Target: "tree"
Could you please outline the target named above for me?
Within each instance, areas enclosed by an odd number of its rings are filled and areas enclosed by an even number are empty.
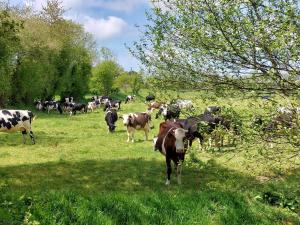
[[[131,72],[126,72],[122,73],[119,77],[116,78],[115,82],[115,86],[119,88],[124,90],[126,92],[130,91],[129,90],[134,94],[138,94],[139,90],[141,89],[143,84],[142,75],[134,71],[129,71]]]
[[[150,71],[162,83],[161,87],[193,88],[202,89],[206,88],[217,89],[223,88],[244,91],[249,91],[277,93],[287,96],[299,92],[300,88],[299,76],[300,72],[300,50],[299,46],[300,34],[300,16],[297,0],[256,0],[238,1],[216,0],[212,1],[202,0],[192,0],[188,1],[182,0],[158,0],[159,5],[164,7],[153,7],[152,12],[147,14],[148,24],[139,42],[134,43],[134,47],[131,51]]]
[[[18,35],[21,28],[22,28],[22,24],[16,21],[10,16],[8,11],[0,9],[0,106],[2,106],[6,103],[10,96],[11,92],[12,73],[15,68],[16,64],[17,50],[19,46],[20,42]]]
[[[108,60],[110,61],[104,61],[100,63],[93,68],[92,75],[90,82],[90,88],[93,93],[101,94],[105,94],[106,95],[111,93],[115,78],[116,79],[121,74],[123,70],[118,64],[113,61]]]

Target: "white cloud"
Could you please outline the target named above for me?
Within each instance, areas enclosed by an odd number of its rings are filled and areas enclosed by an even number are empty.
[[[127,27],[127,23],[123,20],[120,18],[112,16],[110,16],[106,19],[97,19],[87,16],[86,16],[83,22],[84,27],[86,31],[94,35],[97,40],[101,40],[110,39],[118,36],[123,33],[124,29]]]

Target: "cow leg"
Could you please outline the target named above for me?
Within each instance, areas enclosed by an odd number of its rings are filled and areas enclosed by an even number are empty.
[[[135,130],[133,129],[131,133],[132,143],[134,143],[134,136]]]
[[[145,138],[147,142],[148,140],[148,136],[149,130],[147,129],[143,130],[145,131]]]
[[[25,130],[26,131],[22,131],[23,140],[23,144],[27,143],[26,142],[27,131]]]
[[[166,170],[167,174],[167,179],[165,184],[168,185],[170,184],[170,176],[172,171],[171,164],[171,158],[170,160],[167,156],[166,159],[167,172]]]
[[[180,160],[177,164],[176,162],[176,167],[177,177],[177,181],[180,186],[181,183],[181,175],[182,167],[182,163]]]
[[[35,139],[32,131],[29,132],[29,133],[32,143],[35,144]]]
[[[131,136],[130,130],[127,130],[127,137],[128,135],[127,142],[131,141],[130,140],[130,134]]]

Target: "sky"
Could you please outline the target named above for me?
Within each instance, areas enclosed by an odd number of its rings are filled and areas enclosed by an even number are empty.
[[[125,45],[132,46],[133,42],[138,40],[139,35],[140,35],[136,25],[144,25],[147,23],[145,15],[146,10],[150,10],[151,5],[149,0],[60,0],[67,11],[65,14],[65,19],[70,19],[78,23],[82,24],[86,31],[94,35],[98,47],[106,47],[110,49],[116,57],[119,64],[126,70],[139,70],[140,66],[139,62],[131,55]],[[9,3],[16,5],[30,4],[35,10],[39,10],[46,5],[46,0],[10,0]]]

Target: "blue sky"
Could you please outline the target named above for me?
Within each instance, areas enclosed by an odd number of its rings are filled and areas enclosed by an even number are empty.
[[[146,24],[145,11],[150,9],[151,5],[149,0],[61,0],[64,7],[69,10],[65,13],[65,17],[83,25],[86,31],[92,33],[100,49],[101,46],[111,49],[117,59],[119,64],[126,70],[139,70],[139,63],[135,58],[131,56],[124,44],[131,46],[134,41],[138,39],[139,34],[135,25],[142,25]],[[39,10],[46,5],[46,0],[10,0],[10,4],[30,4],[35,10]]]

